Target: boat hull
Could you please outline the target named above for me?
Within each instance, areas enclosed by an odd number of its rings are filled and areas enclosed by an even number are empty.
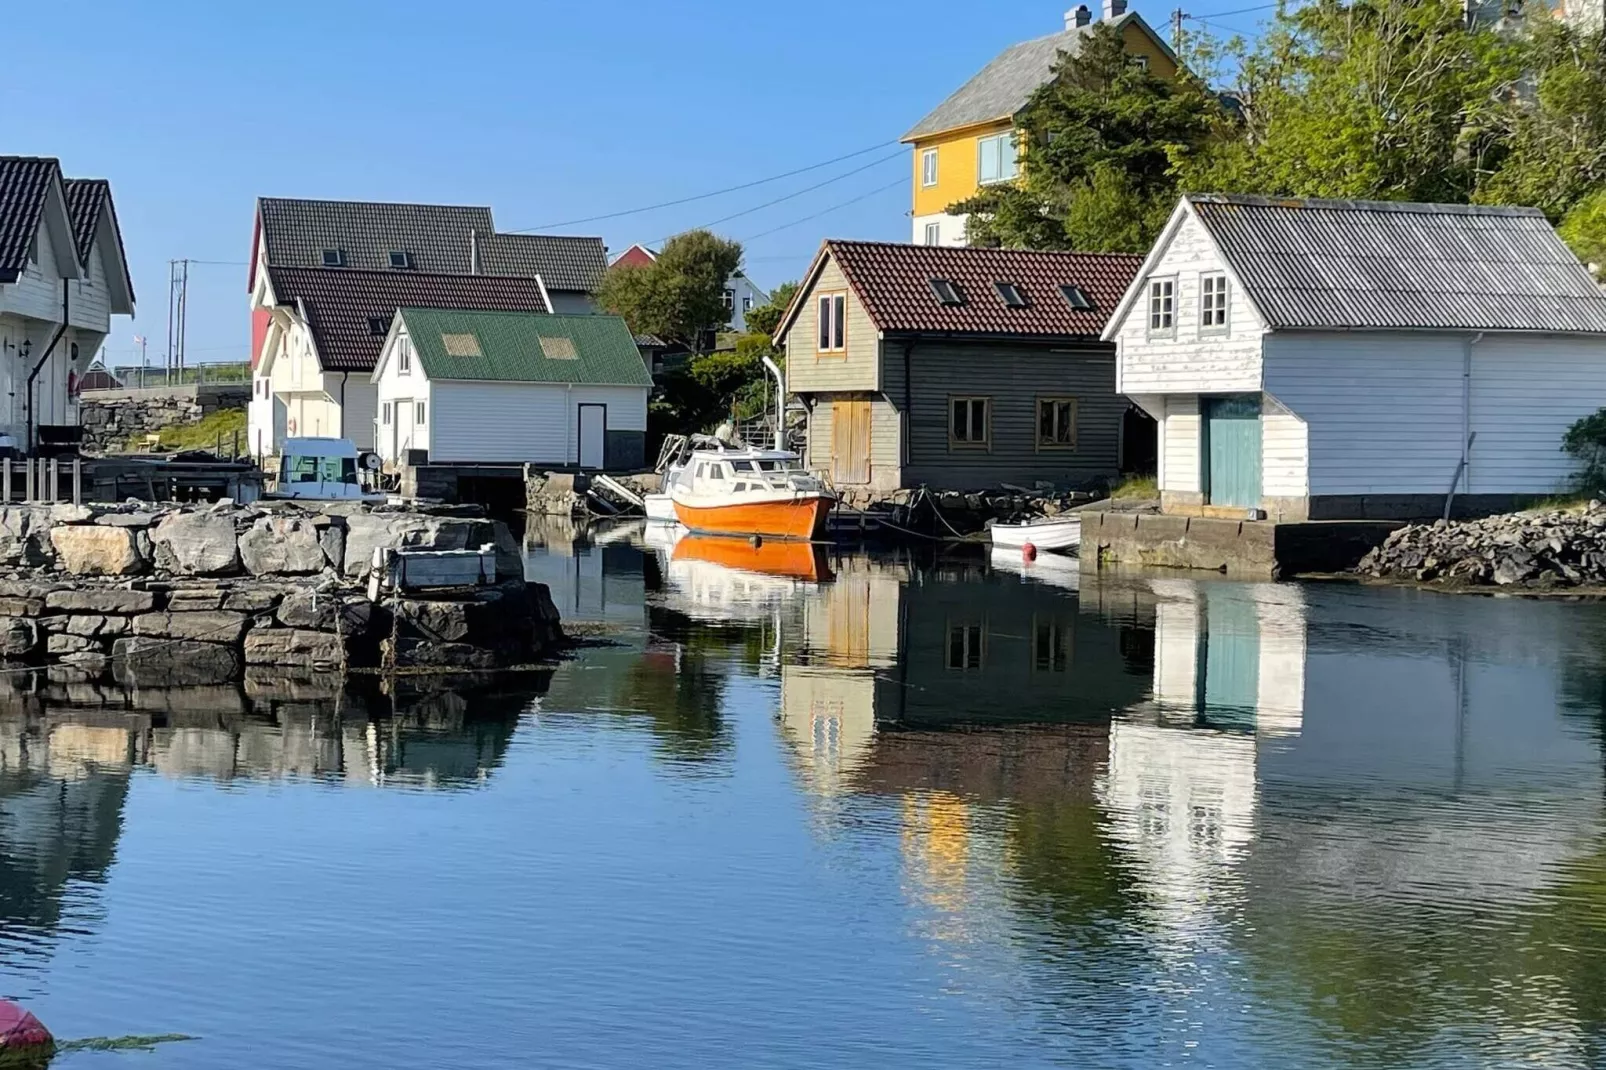
[[[678,519],[672,498],[667,494],[646,494],[644,498],[644,512],[647,519],[655,521],[676,522]]]
[[[1028,542],[1041,552],[1059,552],[1077,549],[1081,542],[1080,517],[1069,517],[1028,524],[1012,525],[994,524],[990,530],[991,540],[994,547],[1017,549],[1023,548]]]
[[[754,535],[781,538],[811,540],[819,537],[823,531],[832,502],[831,498],[812,495],[778,500],[716,504],[692,504],[676,499],[673,505],[679,521],[693,531],[713,534]]]

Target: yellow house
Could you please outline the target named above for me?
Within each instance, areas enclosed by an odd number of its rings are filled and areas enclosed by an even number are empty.
[[[1090,9],[1084,4],[1066,13],[1064,31],[1009,47],[900,139],[913,147],[913,241],[919,244],[966,245],[966,218],[948,214],[948,207],[975,194],[984,185],[1012,180],[1019,172],[1013,130],[1016,117],[1037,89],[1048,82],[1061,52],[1075,53],[1094,24]],[[1115,25],[1133,59],[1166,78],[1175,75],[1179,62],[1170,47],[1137,13],[1126,11],[1127,0],[1103,0],[1102,22]]]

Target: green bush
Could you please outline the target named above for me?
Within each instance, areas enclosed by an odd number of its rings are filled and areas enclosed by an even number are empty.
[[[1561,449],[1575,459],[1579,466],[1573,477],[1575,489],[1581,494],[1596,496],[1606,493],[1606,409],[1601,409],[1592,415],[1578,420],[1564,434]]]

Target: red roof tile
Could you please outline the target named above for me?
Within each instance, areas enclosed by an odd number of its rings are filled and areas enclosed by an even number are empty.
[[[880,331],[897,332],[1096,339],[1139,270],[1143,258],[1135,255],[952,247],[828,240],[821,251],[836,262]],[[932,279],[948,280],[964,303],[945,306],[932,291]],[[1092,305],[1091,310],[1073,309],[1061,291],[1061,286],[1073,286],[1084,292]],[[1026,300],[1025,308],[1007,306],[995,284],[1012,283]]]
[[[329,371],[370,371],[375,367],[385,338],[372,330],[369,320],[382,319],[388,324],[399,308],[524,312],[550,312],[539,280],[493,276],[423,274],[414,272],[270,267],[268,271],[276,303],[287,305],[303,304],[323,368]]]

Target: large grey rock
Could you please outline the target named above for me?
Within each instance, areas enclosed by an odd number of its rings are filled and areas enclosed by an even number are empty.
[[[47,653],[54,656],[86,652],[104,652],[104,644],[97,639],[76,635],[63,633],[50,635],[47,640]]]
[[[65,619],[64,633],[89,638],[102,638],[115,637],[127,634],[130,624],[127,617],[87,614],[70,616]]]
[[[246,636],[244,644],[244,660],[247,665],[281,665],[336,670],[345,664],[345,645],[339,636],[324,632],[287,628],[256,629]]]
[[[117,576],[134,574],[143,570],[144,564],[137,551],[133,534],[130,530],[89,525],[73,525],[54,528],[49,536],[61,565],[68,572],[75,575],[102,575]]]
[[[171,513],[149,531],[158,565],[167,571],[190,575],[219,575],[237,572],[240,564],[234,518],[227,513]]]
[[[158,612],[133,617],[133,632],[136,637],[191,640],[222,644],[238,644],[244,635],[249,620],[243,613],[217,610],[189,612]]]
[[[94,510],[88,506],[80,504],[64,503],[58,503],[50,506],[50,521],[54,526],[81,524],[88,522],[94,517]]]
[[[250,587],[229,591],[222,600],[221,608],[244,613],[261,613],[273,610],[284,596],[284,592],[279,589]]]
[[[342,569],[345,555],[346,533],[344,526],[336,523],[329,523],[320,529],[319,539],[325,558],[332,569],[338,571]]]
[[[247,571],[255,575],[272,574],[306,574],[319,572],[325,567],[326,559],[317,528],[310,519],[283,517],[261,517],[249,530],[239,537],[238,547],[241,560]]]
[[[348,636],[364,635],[370,626],[374,606],[364,596],[300,590],[287,594],[276,611],[276,619],[288,628],[341,633]]]
[[[471,644],[435,641],[416,638],[399,637],[395,640],[387,639],[382,644],[386,658],[390,657],[393,648],[395,664],[402,667],[471,669],[480,670],[496,668],[501,662],[494,652]]]
[[[240,662],[235,648],[214,643],[187,641],[170,641],[146,637],[125,637],[115,641],[112,649],[114,678],[120,685],[141,687],[187,685],[220,682],[231,679],[239,672]]]
[[[0,617],[0,658],[13,659],[29,657],[38,648],[40,635],[37,623],[32,619],[24,617],[9,617]]]
[[[43,598],[28,596],[7,596],[0,596],[0,616],[38,617],[43,613],[46,603]]]
[[[377,547],[398,547],[404,545],[427,549],[468,549],[492,541],[488,522],[467,518],[430,516],[417,514],[369,513],[347,517],[343,569],[347,576],[365,578],[371,569],[373,550]]]
[[[148,528],[156,523],[160,514],[150,511],[129,511],[99,514],[95,517],[93,522],[97,525],[114,527],[139,528]]]
[[[156,604],[156,595],[154,591],[105,588],[56,589],[45,596],[44,605],[53,610],[68,612],[128,615],[153,611]]]

